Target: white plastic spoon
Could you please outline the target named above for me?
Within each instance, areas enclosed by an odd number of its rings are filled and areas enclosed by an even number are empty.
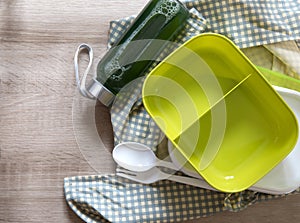
[[[117,164],[124,168],[132,171],[141,172],[146,171],[152,168],[152,167],[159,166],[166,167],[171,169],[178,170],[178,169],[173,163],[165,161],[158,159],[154,153],[150,148],[143,144],[134,142],[125,142],[118,144],[114,149],[112,154],[114,159]]]

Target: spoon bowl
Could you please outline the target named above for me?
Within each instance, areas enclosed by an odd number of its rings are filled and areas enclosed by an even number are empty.
[[[117,164],[126,169],[133,171],[139,172],[143,172],[148,170],[156,166],[161,166],[176,170],[178,170],[178,169],[173,163],[164,161],[157,158],[153,151],[147,146],[143,144],[134,142],[124,142],[119,144],[114,148],[114,149],[112,154],[114,159]]]

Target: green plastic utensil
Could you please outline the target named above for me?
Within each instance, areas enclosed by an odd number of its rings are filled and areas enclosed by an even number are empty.
[[[237,192],[248,188],[260,179],[288,155],[293,148],[298,137],[298,130],[297,121],[292,111],[253,64],[249,60],[229,39],[221,35],[208,33],[196,36],[188,41],[176,50],[157,66],[146,78],[143,88],[143,101],[147,110],[157,124],[180,152],[207,182],[217,189],[226,192]]]

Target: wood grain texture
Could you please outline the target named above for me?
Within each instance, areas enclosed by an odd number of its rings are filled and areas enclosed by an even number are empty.
[[[76,92],[73,65],[73,55],[79,43],[85,42],[91,44],[97,57],[105,52],[108,32],[109,21],[117,19],[138,13],[146,3],[146,0],[130,1],[115,0],[103,1],[74,0],[70,1],[52,0],[0,0],[0,7],[0,222],[82,222],[69,208],[64,200],[63,189],[63,178],[69,176],[111,172],[115,169],[109,152],[112,148],[112,130],[107,109],[99,104],[96,105],[96,121],[102,126],[98,130],[104,146],[108,151],[104,155],[98,158],[100,165],[95,169],[79,148],[82,138],[78,139],[74,132],[74,102],[78,96]],[[287,197],[254,205],[239,213],[226,212],[191,222],[299,222],[300,195],[292,195]]]

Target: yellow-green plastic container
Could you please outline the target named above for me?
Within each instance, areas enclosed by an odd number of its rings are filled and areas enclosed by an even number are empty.
[[[251,62],[247,58],[228,38],[218,34],[207,33],[196,36],[177,49],[163,61],[149,74],[144,83],[143,90],[143,100],[145,107],[154,120],[180,152],[208,183],[219,190],[227,192],[237,192],[248,188],[260,179],[288,155],[293,148],[298,137],[297,121],[293,113],[287,105]]]

